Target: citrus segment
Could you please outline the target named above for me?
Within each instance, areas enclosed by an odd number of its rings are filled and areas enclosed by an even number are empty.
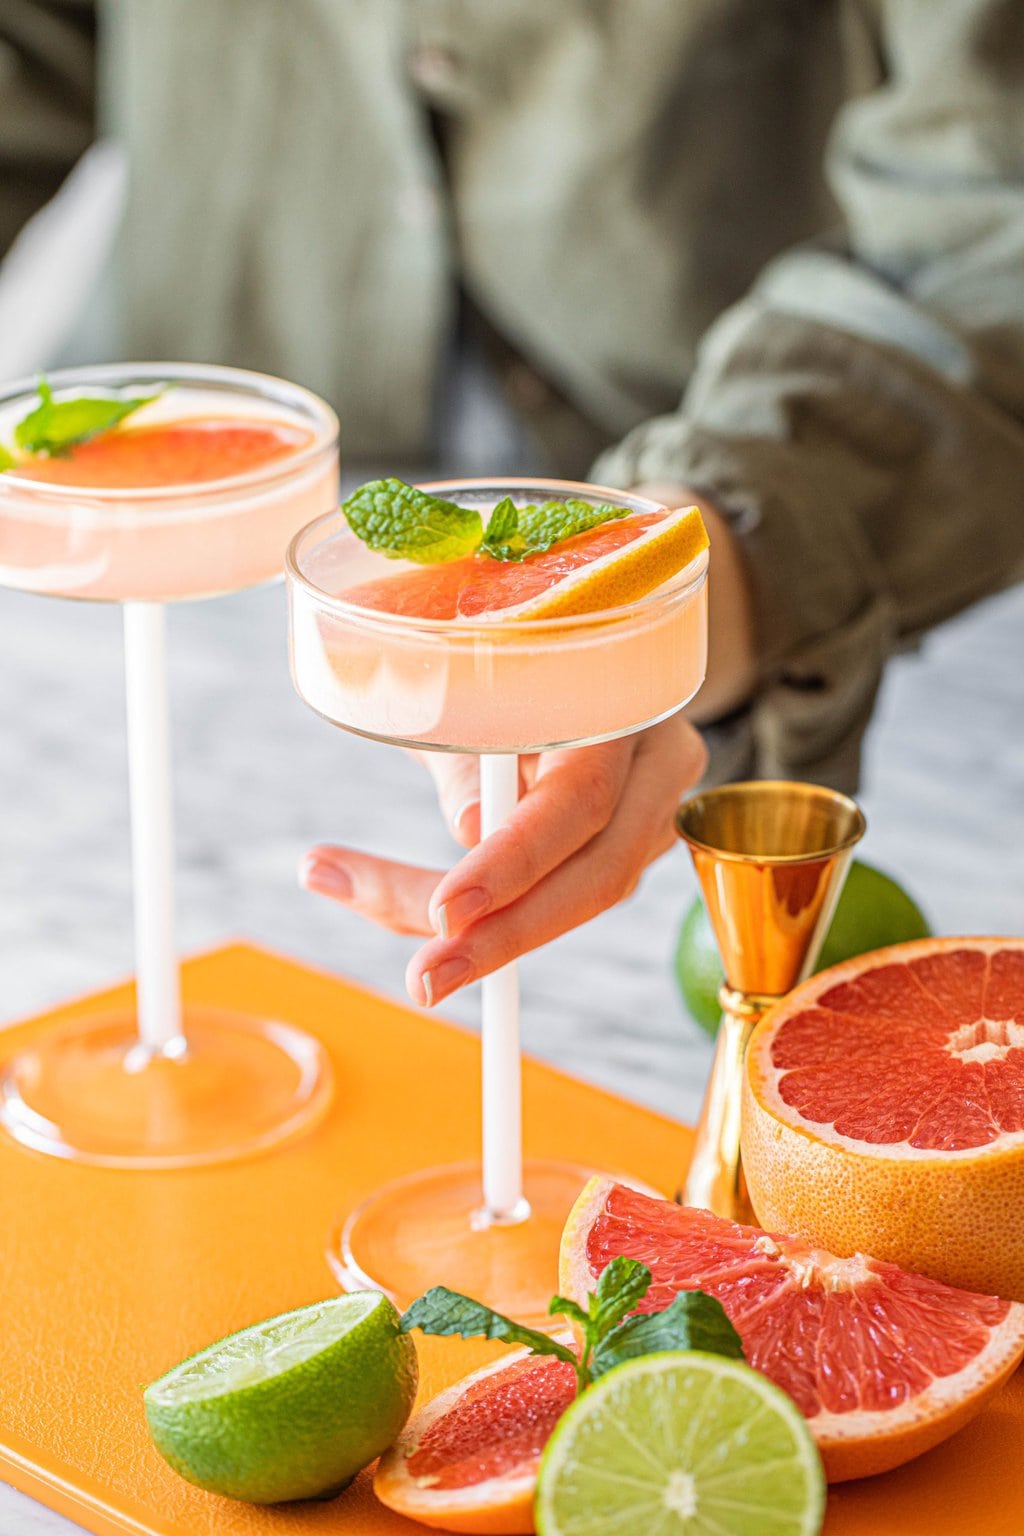
[[[552,1436],[541,1463],[536,1502],[538,1536],[633,1536],[646,1531],[672,1536],[817,1536],[824,1515],[825,1491],[821,1462],[808,1428],[792,1401],[761,1375],[736,1361],[697,1352],[655,1354],[629,1361],[608,1372],[571,1405]]]
[[[799,986],[759,1024],[748,1051],[743,1113],[743,1158],[754,1209],[765,1224],[799,1231],[841,1253],[869,1247],[875,1255],[967,1288],[1024,1300],[1024,1229],[1016,1216],[1024,1201],[1024,939],[953,939],[918,941],[851,960]]]
[[[674,512],[636,513],[560,542],[545,552],[514,563],[477,555],[443,564],[413,568],[361,583],[340,594],[344,602],[404,617],[436,620],[501,618],[522,620],[577,615],[630,603],[652,591],[694,559],[707,545],[707,536],[698,511],[692,508]]]
[[[16,473],[21,477],[57,484],[109,489],[137,489],[199,483],[247,473],[297,452],[313,440],[311,432],[283,421],[212,417],[119,428],[53,456],[36,456],[16,465]]]
[[[832,1482],[884,1471],[937,1444],[973,1416],[986,1396],[1005,1380],[1024,1354],[1024,1307],[989,1296],[970,1294],[859,1254],[845,1260],[798,1237],[780,1236],[639,1194],[605,1179],[591,1180],[565,1226],[560,1263],[561,1288],[566,1296],[581,1302],[607,1263],[620,1253],[642,1260],[652,1271],[653,1283],[639,1310],[663,1309],[680,1290],[700,1289],[719,1299],[741,1338],[747,1360],[789,1394],[807,1418]]]
[[[576,1374],[568,1363],[518,1350],[457,1383],[415,1413],[395,1444],[381,1459],[374,1480],[375,1493],[389,1507],[426,1525],[459,1532],[479,1532],[505,1536],[533,1532],[533,1496],[540,1456],[557,1421],[576,1395]]]
[[[341,1489],[393,1440],[408,1416],[416,1392],[417,1364],[413,1341],[398,1331],[398,1314],[380,1292],[356,1292],[272,1318],[217,1342],[166,1373],[144,1391],[146,1420],[156,1447],[179,1475],[209,1491],[260,1504],[318,1497]]]

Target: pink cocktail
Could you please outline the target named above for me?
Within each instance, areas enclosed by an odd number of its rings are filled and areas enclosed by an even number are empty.
[[[638,600],[566,617],[524,618],[513,609],[486,608],[487,593],[464,593],[461,606],[481,611],[447,618],[424,617],[422,608],[445,607],[453,578],[450,566],[414,567],[370,551],[350,530],[342,513],[331,513],[305,528],[290,545],[287,566],[293,679],[300,696],[330,722],[367,736],[419,748],[480,754],[482,836],[502,826],[518,795],[518,755],[598,742],[640,730],[676,712],[700,688],[706,661],[706,551]],[[345,1220],[332,1247],[332,1263],[345,1286],[376,1285],[404,1304],[432,1283],[447,1283],[518,1317],[542,1317],[555,1282],[558,1239],[568,1209],[591,1169],[555,1162],[522,1163],[517,975],[512,963],[482,981],[483,1164],[427,1170],[380,1191]],[[518,505],[571,500],[622,507],[637,518],[664,519],[668,514],[653,503],[585,484],[512,480],[443,483],[422,488],[437,497],[487,514],[506,497]],[[495,579],[529,584],[529,568]],[[419,612],[381,611],[387,604]],[[484,563],[480,580],[493,576]]]
[[[7,1060],[0,1076],[0,1121],[17,1140],[52,1155],[104,1164],[149,1167],[187,1165],[243,1155],[293,1134],[324,1109],[330,1089],[319,1045],[287,1024],[219,1010],[181,1007],[174,928],[173,830],[165,646],[165,603],[239,591],[280,577],[286,544],[299,526],[337,501],[337,420],[322,400],[286,382],[233,369],[177,364],[85,368],[58,372],[48,381],[54,402],[156,395],[118,425],[59,451],[19,452],[0,476],[0,586],[56,597],[120,602],[124,609],[128,735],[135,895],[137,1010],[86,1020]],[[0,443],[14,444],[16,427],[34,407],[35,384],[20,383],[0,395]]]

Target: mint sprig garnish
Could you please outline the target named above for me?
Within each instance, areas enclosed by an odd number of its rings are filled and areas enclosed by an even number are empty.
[[[59,455],[110,430],[130,415],[162,394],[163,388],[143,397],[98,397],[80,396],[55,402],[50,385],[42,378],[38,384],[39,404],[16,425],[13,437],[18,448],[30,454]],[[0,467],[11,468],[15,463],[13,457],[8,464],[0,460]]]
[[[609,521],[629,515],[630,508],[604,504],[594,505],[578,499],[558,500],[518,508],[509,496],[495,505],[485,529],[479,512],[433,496],[392,477],[365,484],[341,505],[352,531],[369,547],[390,558],[404,559],[424,564],[445,563],[475,554],[507,562],[519,562],[531,555],[547,552],[554,544]]]
[[[740,1338],[719,1301],[701,1291],[679,1292],[668,1307],[658,1312],[630,1316],[608,1333],[595,1347],[589,1363],[592,1380],[625,1360],[648,1354],[670,1351],[696,1350],[741,1360],[745,1358]]]
[[[580,1354],[546,1334],[521,1325],[477,1301],[441,1286],[432,1288],[412,1304],[399,1321],[402,1333],[417,1328],[427,1334],[497,1339],[526,1346],[534,1354],[556,1356],[574,1367],[579,1391],[622,1361],[650,1353],[679,1350],[698,1350],[743,1360],[742,1343],[718,1300],[700,1291],[680,1291],[666,1309],[642,1315],[634,1312],[653,1282],[650,1270],[639,1261],[620,1255],[605,1268],[585,1308],[565,1297],[553,1296],[548,1314],[563,1315],[575,1322],[584,1336]]]
[[[0,443],[0,473],[15,467],[17,462],[13,455]]]

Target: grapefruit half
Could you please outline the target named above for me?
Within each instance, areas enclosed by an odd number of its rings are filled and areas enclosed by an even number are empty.
[[[558,1420],[576,1396],[576,1374],[567,1362],[519,1349],[456,1383],[414,1414],[391,1449],[381,1459],[373,1482],[376,1495],[391,1509],[427,1525],[451,1531],[507,1536],[534,1532],[533,1499],[541,1454]]]
[[[438,620],[471,619],[529,620],[576,616],[632,603],[651,592],[693,561],[708,545],[707,533],[697,507],[635,514],[599,526],[558,543],[545,552],[514,563],[477,555],[442,564],[415,567],[355,585],[339,594],[345,602],[404,617]]]
[[[1024,939],[945,938],[918,941],[854,958],[805,982],[767,1015],[750,1040],[744,1089],[742,1153],[752,1203],[760,1221],[769,1227],[797,1231],[840,1254],[868,1248],[875,1256],[968,1289],[1024,1300],[1024,1002]]]
[[[787,1392],[804,1414],[820,1449],[829,1482],[884,1472],[933,1447],[967,1422],[1024,1357],[1024,1306],[989,1296],[967,1293],[857,1253],[845,1260],[798,1237],[780,1236],[642,1194],[598,1177],[585,1187],[565,1226],[560,1259],[561,1292],[583,1305],[605,1266],[620,1253],[642,1260],[652,1271],[653,1283],[639,1311],[664,1309],[679,1291],[699,1289],[719,1299],[741,1337],[747,1361]]]

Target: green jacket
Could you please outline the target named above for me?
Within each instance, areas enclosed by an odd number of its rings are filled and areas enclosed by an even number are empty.
[[[972,601],[1013,581],[1024,565],[1024,0],[142,0],[101,0],[100,120],[130,148],[131,184],[119,276],[123,353],[233,361],[294,377],[325,394],[339,410],[345,459],[421,460],[430,438],[437,379],[461,291],[485,333],[517,409],[537,426],[556,469],[609,482],[671,477],[694,486],[730,514],[747,550],[756,603],[762,673],[758,698],[731,730],[734,768],[853,784],[860,740],[888,653]],[[0,12],[0,239],[47,197],[89,138],[89,17],[87,0],[5,0]]]

